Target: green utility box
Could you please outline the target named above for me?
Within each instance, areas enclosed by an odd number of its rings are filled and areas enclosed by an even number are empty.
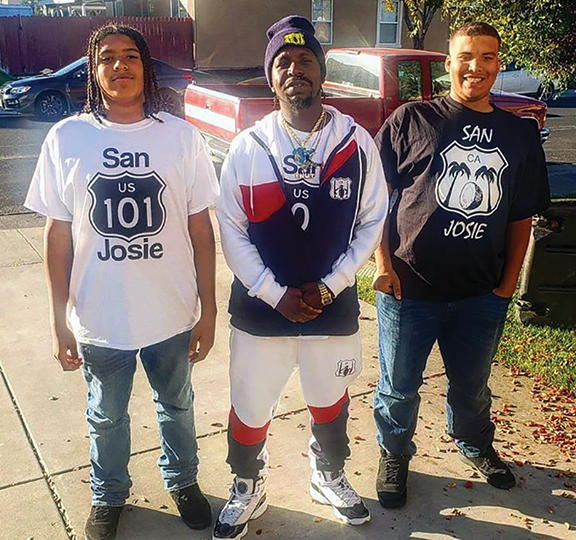
[[[576,327],[576,199],[559,199],[553,200],[549,209],[533,219],[532,235],[524,264],[520,294],[517,303],[517,315],[522,322],[539,325],[561,325],[567,327]]]

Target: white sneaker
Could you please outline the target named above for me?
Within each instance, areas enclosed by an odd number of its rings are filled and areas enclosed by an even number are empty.
[[[243,537],[248,531],[248,521],[259,517],[266,511],[267,507],[266,495],[264,487],[266,477],[259,477],[255,479],[248,479],[236,477],[230,491],[231,495],[228,501],[220,513],[214,527],[213,536],[213,540],[222,539],[238,539]]]
[[[363,524],[371,519],[370,513],[359,496],[349,483],[343,471],[335,472],[337,473],[328,472],[314,471],[311,478],[310,493],[312,499],[319,503],[332,506],[335,516],[346,524],[355,525]]]

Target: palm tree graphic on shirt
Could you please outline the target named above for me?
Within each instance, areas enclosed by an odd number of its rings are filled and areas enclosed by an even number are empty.
[[[454,141],[440,152],[443,162],[443,167],[436,181],[436,199],[439,205],[447,210],[456,212],[467,218],[478,215],[490,215],[496,210],[502,198],[502,173],[508,166],[508,162],[498,147],[487,149],[477,145],[465,146],[458,141]]]
[[[452,194],[455,184],[459,177],[465,175],[470,179],[471,172],[468,166],[464,163],[459,163],[454,161],[449,164],[449,176],[452,180],[452,181],[447,194],[443,202],[447,206]]]
[[[487,206],[490,211],[491,207],[491,191],[490,186],[496,181],[497,173],[495,169],[491,167],[482,166],[476,171],[475,176],[475,180],[478,181],[478,179],[483,179],[487,182],[488,186],[487,194],[488,194]]]

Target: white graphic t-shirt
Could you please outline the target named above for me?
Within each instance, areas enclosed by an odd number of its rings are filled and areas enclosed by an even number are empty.
[[[29,208],[54,219],[71,222],[74,252],[68,310],[69,321],[78,341],[116,349],[138,349],[164,340],[192,328],[200,315],[193,250],[188,231],[188,216],[200,212],[213,204],[218,192],[217,179],[200,135],[190,124],[161,112],[158,116],[163,122],[147,118],[134,124],[115,124],[104,120],[100,123],[91,115],[84,114],[64,120],[51,129],[44,142],[25,204]]]

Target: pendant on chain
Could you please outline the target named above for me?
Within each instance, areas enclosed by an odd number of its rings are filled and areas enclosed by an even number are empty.
[[[301,146],[299,146],[293,149],[292,155],[298,168],[295,175],[300,180],[311,180],[315,177],[316,169],[321,164],[315,162],[311,159],[316,150],[314,149],[307,149]]]

